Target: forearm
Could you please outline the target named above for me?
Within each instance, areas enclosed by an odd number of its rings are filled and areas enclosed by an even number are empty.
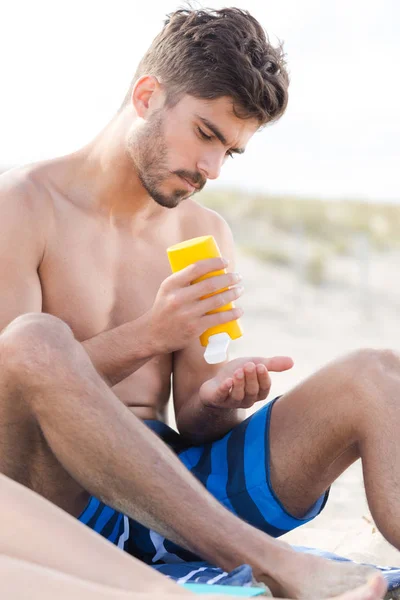
[[[233,428],[244,420],[246,413],[245,409],[238,409],[207,407],[201,402],[198,394],[195,394],[183,405],[176,417],[177,427],[181,435],[194,444],[206,443],[221,438]]]
[[[87,340],[82,343],[98,373],[111,385],[115,385],[137,370],[157,353],[150,331],[148,314],[146,314],[136,320],[123,324],[113,329],[103,332],[96,336]]]

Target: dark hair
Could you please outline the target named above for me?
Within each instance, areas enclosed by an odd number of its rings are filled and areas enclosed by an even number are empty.
[[[271,45],[267,35],[257,20],[247,11],[236,8],[216,9],[178,9],[169,15],[162,30],[156,37],[140,62],[123,105],[130,101],[133,87],[138,78],[146,74],[157,76],[166,89],[167,106],[174,106],[185,93],[203,99],[215,99],[223,96],[232,97],[235,115],[241,118],[256,118],[261,126],[278,119],[284,112],[287,106],[289,78],[286,68],[285,57],[281,43],[276,47]]]

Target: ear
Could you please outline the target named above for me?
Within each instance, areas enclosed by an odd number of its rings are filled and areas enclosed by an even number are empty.
[[[138,79],[134,86],[132,93],[132,103],[138,116],[142,118],[146,118],[147,113],[157,108],[162,105],[163,99],[162,87],[156,76],[144,75]]]

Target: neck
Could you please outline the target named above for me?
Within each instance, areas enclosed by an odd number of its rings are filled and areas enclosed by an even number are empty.
[[[148,220],[166,210],[159,206],[148,194],[142,185],[137,174],[132,158],[128,154],[126,146],[126,133],[132,120],[131,115],[123,112],[116,115],[98,135],[94,140],[75,154],[72,189],[75,181],[79,181],[79,191],[72,192],[81,196],[81,201],[90,208],[112,220],[125,220],[140,216]]]

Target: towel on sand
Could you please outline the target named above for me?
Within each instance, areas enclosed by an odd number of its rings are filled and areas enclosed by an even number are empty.
[[[193,583],[212,584],[247,587],[254,585],[253,573],[250,565],[242,565],[228,573],[205,562],[186,562],[188,563],[168,564],[163,564],[154,566],[155,569],[176,581],[180,584]],[[371,565],[381,571],[387,582],[389,591],[400,589],[400,567],[389,567]],[[299,546],[293,546],[296,551],[310,553],[336,561],[355,562],[340,556],[333,553],[321,550]]]

